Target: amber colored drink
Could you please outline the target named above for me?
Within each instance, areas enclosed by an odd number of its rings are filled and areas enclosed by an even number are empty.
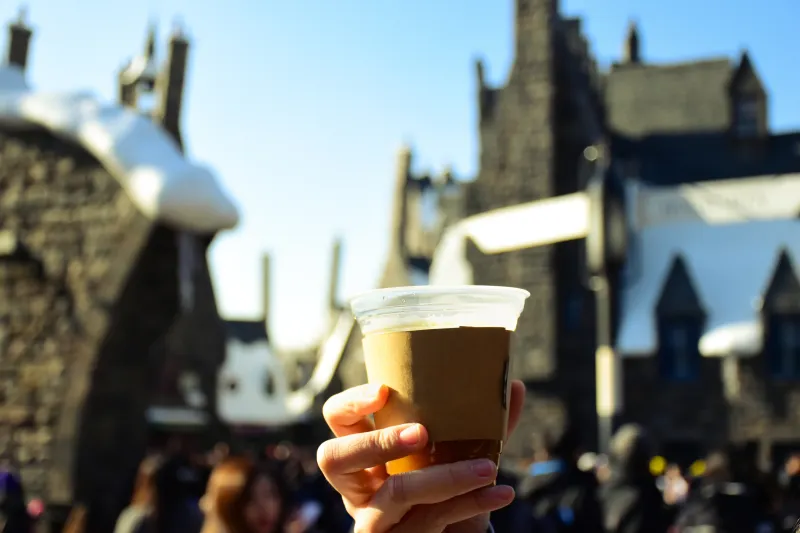
[[[389,475],[439,465],[474,459],[489,459],[497,464],[506,439],[509,403],[510,341],[528,293],[520,289],[483,286],[426,286],[380,289],[352,299],[351,307],[363,334],[363,353],[369,383],[382,385],[388,389],[386,403],[373,415],[376,430],[411,423],[420,423],[427,432],[428,446],[418,453],[386,464]]]
[[[456,441],[446,441],[430,443],[423,452],[390,462],[386,466],[388,474],[393,475],[412,471],[439,464],[447,464],[467,460],[488,458],[498,465],[504,442],[497,440],[460,440]]]

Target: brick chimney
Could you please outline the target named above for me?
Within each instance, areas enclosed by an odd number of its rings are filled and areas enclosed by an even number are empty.
[[[180,120],[188,57],[189,43],[181,27],[177,26],[170,39],[167,62],[159,75],[156,85],[157,103],[153,118],[162,125],[166,131],[172,135],[182,148],[183,144],[180,129]]]
[[[9,25],[9,39],[7,53],[7,64],[17,67],[24,71],[27,65],[29,48],[32,31],[26,24],[26,12],[23,8],[20,12],[17,20]]]

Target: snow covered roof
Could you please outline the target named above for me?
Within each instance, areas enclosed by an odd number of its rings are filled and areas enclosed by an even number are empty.
[[[800,261],[800,220],[793,219],[759,220],[727,224],[710,224],[703,222],[685,222],[646,227],[634,236],[622,300],[622,314],[617,343],[618,352],[628,356],[653,354],[657,348],[656,305],[676,255],[681,255],[706,316],[706,329],[700,343],[701,352],[706,356],[727,355],[750,355],[761,350],[760,306],[782,250],[786,250],[795,265]]]
[[[236,206],[222,189],[211,171],[188,161],[169,134],[152,121],[136,112],[116,104],[102,103],[94,96],[84,93],[48,93],[32,91],[25,82],[22,72],[13,67],[0,67],[0,125],[13,128],[42,127],[61,137],[77,143],[94,156],[121,185],[138,208],[145,216],[185,230],[207,233],[232,228],[238,223],[239,215]]]
[[[434,254],[430,272],[430,285],[456,285],[473,283],[472,269],[466,257],[467,242],[471,240],[483,253],[493,254],[538,246],[585,237],[588,227],[588,199],[586,193],[576,193],[568,195],[499,209],[466,218],[446,229]]]

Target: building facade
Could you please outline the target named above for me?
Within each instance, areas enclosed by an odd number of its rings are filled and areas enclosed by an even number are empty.
[[[74,502],[89,506],[89,530],[112,531],[118,512],[128,503],[134,474],[156,425],[216,427],[216,374],[225,354],[225,330],[216,308],[206,251],[217,232],[236,225],[239,213],[209,172],[183,157],[179,121],[189,42],[180,34],[172,35],[165,64],[154,63],[154,36],[145,54],[130,63],[120,74],[120,101],[107,104],[84,94],[40,93],[30,87],[24,75],[31,32],[21,20],[11,25],[7,61],[0,69],[0,194],[3,208],[0,217],[0,324],[3,373],[0,426],[0,455],[18,468],[29,497],[39,497],[46,501],[55,532]],[[155,109],[143,112],[137,105],[137,94],[154,92]]]
[[[419,236],[430,214],[412,207],[420,179],[412,174],[410,152],[400,153],[390,251],[382,287],[422,283],[444,229],[461,218],[562,196],[582,210],[589,178],[582,156],[587,146],[601,142],[609,151],[609,171],[627,208],[621,232],[627,235],[627,261],[605,274],[610,286],[610,343],[621,359],[621,420],[640,422],[651,429],[670,458],[695,457],[724,440],[746,443],[765,460],[800,438],[793,407],[800,384],[792,379],[799,327],[792,305],[797,280],[798,240],[800,133],[772,133],[768,123],[768,94],[748,54],[673,64],[648,64],[636,25],[623,37],[622,58],[605,70],[598,69],[579,19],[562,16],[556,0],[515,0],[514,62],[503,87],[488,86],[480,60],[475,67],[480,146],[478,175],[471,182],[452,182],[436,220],[442,225]],[[532,294],[518,325],[512,372],[527,384],[528,398],[519,431],[506,450],[511,459],[529,456],[532,433],[570,418],[579,424],[592,448],[597,436],[596,346],[599,340],[597,304],[587,266],[587,242],[576,234],[560,242],[499,253],[486,253],[468,239],[464,251],[470,283],[524,287]],[[364,380],[359,335],[354,335],[342,372],[347,386]],[[735,305],[723,297],[738,294]],[[591,216],[578,217],[591,227]]]

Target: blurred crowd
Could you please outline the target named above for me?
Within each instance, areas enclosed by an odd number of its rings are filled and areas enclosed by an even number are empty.
[[[655,449],[644,428],[628,424],[615,433],[607,456],[584,453],[581,435],[569,426],[537,435],[532,459],[522,467],[502,466],[497,483],[515,486],[517,496],[513,504],[491,515],[495,533],[776,533],[800,531],[800,456],[792,456],[772,473],[759,470],[749,454],[731,445],[695,462],[685,471],[655,455]],[[262,453],[231,454],[226,444],[219,444],[205,455],[188,454],[178,448],[152,452],[141,462],[130,503],[119,515],[113,533],[350,533],[353,524],[336,493],[321,474],[316,463],[316,450],[286,443],[265,449]],[[0,470],[0,530],[9,533],[30,533],[37,530],[37,522],[45,507],[40,500],[26,501],[24,488],[11,468]],[[85,533],[85,509],[77,505],[63,531],[70,533]]]
[[[759,470],[753,458],[742,448],[730,445],[698,460],[685,472],[676,464],[664,465],[644,429],[635,425],[622,426],[614,436],[607,457],[582,454],[581,435],[570,426],[540,435],[537,440],[532,463],[523,470],[501,469],[501,482],[516,486],[517,497],[512,505],[493,514],[492,522],[497,532],[568,533],[761,533],[800,532],[800,456],[794,456],[774,472],[767,473]]]

